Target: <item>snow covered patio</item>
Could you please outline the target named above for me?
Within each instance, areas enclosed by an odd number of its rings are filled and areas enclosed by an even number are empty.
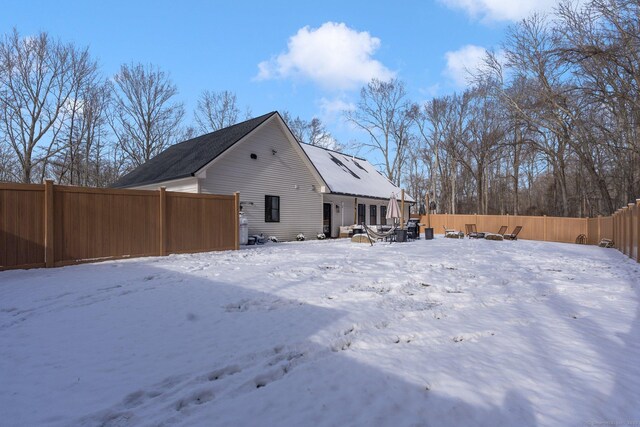
[[[527,241],[503,242],[439,239],[402,244],[358,245],[345,240],[276,244],[241,251],[136,259],[51,269],[0,272],[0,425],[28,425],[230,425],[488,425],[589,425],[640,422],[640,266],[617,251],[588,246]]]

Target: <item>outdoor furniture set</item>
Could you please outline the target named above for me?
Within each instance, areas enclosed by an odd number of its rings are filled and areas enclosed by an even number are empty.
[[[476,224],[465,224],[465,233],[451,229],[447,229],[444,225],[445,235],[446,237],[463,238],[466,236],[470,238],[485,238],[491,240],[517,240],[517,237],[523,227],[517,225],[511,233],[507,233],[508,226],[501,226],[498,232],[494,234],[487,232],[478,232],[477,229]]]

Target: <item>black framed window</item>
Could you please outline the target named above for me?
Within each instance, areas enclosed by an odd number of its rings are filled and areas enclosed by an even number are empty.
[[[386,219],[387,210],[387,206],[381,206],[380,209],[380,223],[381,225],[385,225],[387,224]]]
[[[357,224],[359,225],[365,223],[366,219],[366,205],[364,204],[358,204],[357,215]]]
[[[265,195],[265,222],[280,222],[280,197],[278,196]]]
[[[370,224],[373,225],[377,224],[377,206],[375,205],[370,205]]]

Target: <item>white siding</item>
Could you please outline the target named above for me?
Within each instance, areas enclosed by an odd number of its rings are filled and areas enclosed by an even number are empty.
[[[332,237],[337,237],[339,234],[339,227],[342,225],[347,226],[355,224],[357,218],[356,203],[356,197],[324,194],[324,203],[331,203],[333,215],[332,220]],[[388,206],[388,200],[372,199],[358,197],[357,204],[365,204],[366,224],[371,225],[381,224],[381,206]],[[377,217],[374,222],[370,217],[370,208],[371,204],[377,206]],[[405,220],[409,219],[409,203],[405,203]],[[340,207],[338,211],[336,205]]]
[[[265,123],[257,130],[214,161],[206,170],[206,175],[200,180],[200,191],[204,193],[219,194],[232,194],[239,191],[242,208],[249,222],[249,233],[276,237],[282,240],[294,240],[297,233],[304,233],[307,238],[313,238],[322,231],[322,196],[319,192],[320,185],[301,157],[302,149],[294,147],[275,118]],[[280,223],[265,223],[265,195],[280,196]],[[257,159],[251,159],[251,154],[257,154]]]
[[[151,190],[157,190],[162,186],[166,187],[167,191],[181,192],[194,193],[198,193],[198,178],[192,177],[188,178],[170,181],[161,182],[148,185],[132,187],[130,189]]]

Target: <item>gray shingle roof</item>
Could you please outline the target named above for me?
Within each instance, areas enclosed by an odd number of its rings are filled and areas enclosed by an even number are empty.
[[[143,185],[193,176],[199,170],[217,157],[276,113],[275,111],[231,126],[226,128],[173,145],[145,163],[122,177],[111,186],[113,187],[127,187]]]

